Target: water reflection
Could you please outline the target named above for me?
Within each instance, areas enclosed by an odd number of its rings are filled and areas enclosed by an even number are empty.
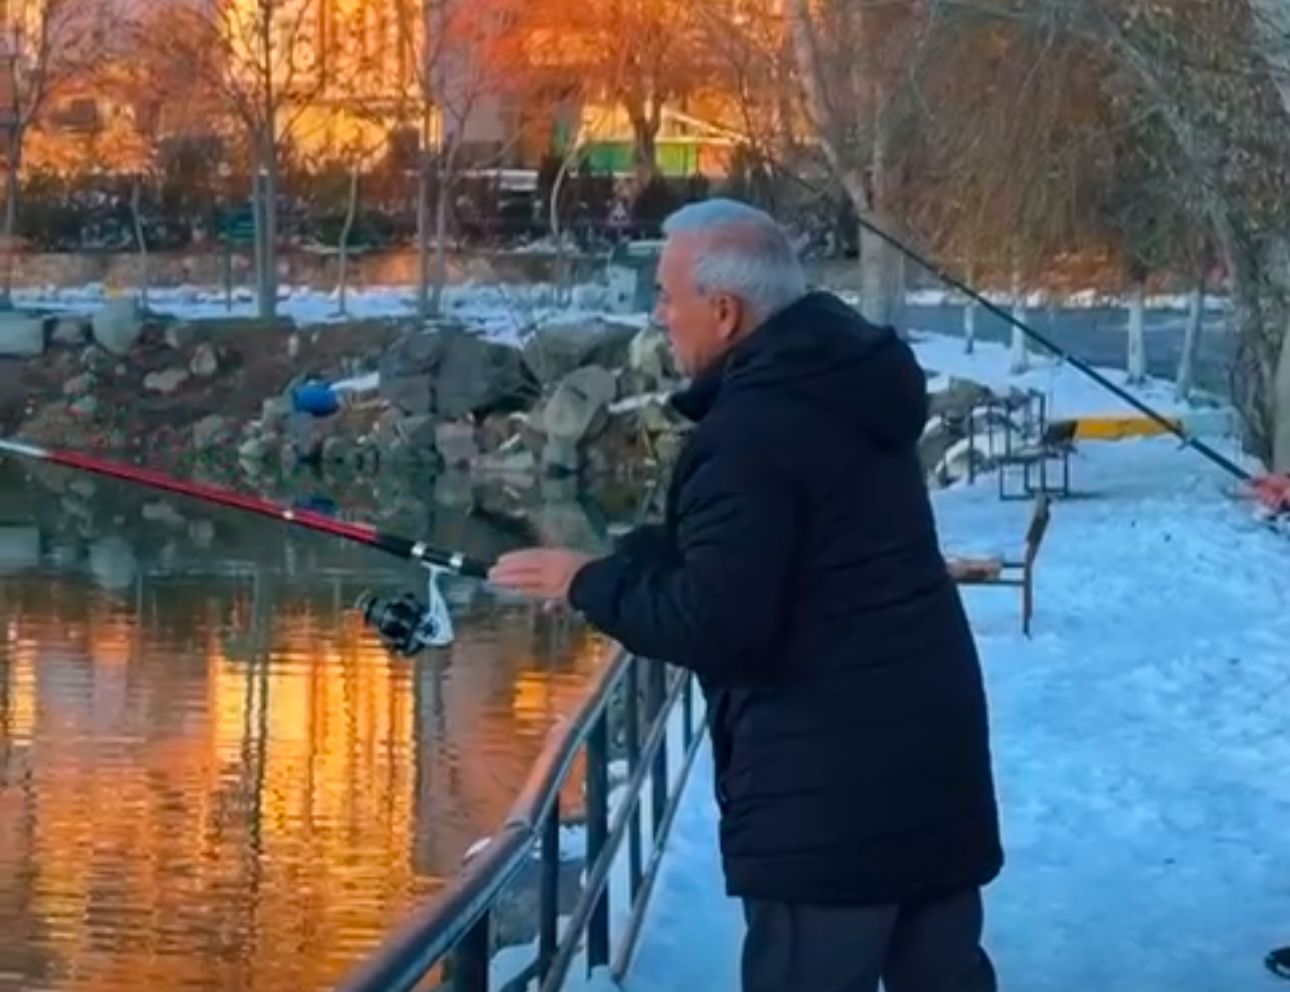
[[[498,826],[556,714],[572,711],[605,646],[520,604],[497,604],[470,582],[450,585],[459,639],[453,647],[410,661],[389,657],[349,608],[360,589],[420,583],[420,573],[361,548],[184,501],[163,502],[122,485],[44,472],[34,478],[0,462],[0,990],[220,989],[295,990],[325,987],[455,868],[471,842]],[[494,554],[516,538],[458,501],[452,506],[396,503],[408,530],[478,554]],[[531,515],[540,535],[544,514],[585,544],[603,540],[603,524],[562,505]],[[361,500],[341,492],[338,505],[361,512]]]

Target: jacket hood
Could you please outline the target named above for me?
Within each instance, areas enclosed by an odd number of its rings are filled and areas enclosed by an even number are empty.
[[[925,375],[909,346],[891,328],[872,325],[834,295],[826,292],[812,292],[765,322],[732,349],[719,364],[699,375],[688,389],[673,399],[676,409],[691,419],[700,419],[720,397],[750,390],[780,391],[827,407],[856,427],[880,447],[892,449],[915,444],[923,432],[928,412]]]

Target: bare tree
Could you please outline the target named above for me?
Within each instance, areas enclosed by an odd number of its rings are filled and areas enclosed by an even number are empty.
[[[1190,297],[1188,318],[1182,346],[1176,380],[1175,393],[1177,400],[1185,402],[1190,401],[1194,377],[1194,371],[1199,350],[1204,317],[1206,286],[1205,276],[1203,270],[1197,277],[1195,285]]]
[[[155,15],[166,23],[167,31],[152,40],[191,74],[202,79],[240,126],[249,150],[253,188],[252,199],[256,228],[257,299],[260,318],[268,320],[276,316],[278,279],[277,254],[282,157],[296,128],[328,84],[328,61],[334,53],[318,32],[319,0],[205,0],[178,6],[165,0],[153,0]]]
[[[1233,378],[1233,394],[1245,422],[1247,447],[1279,472],[1290,468],[1290,256],[1290,213],[1283,194],[1290,181],[1290,94],[1286,89],[1287,25],[1283,0],[1183,0],[1149,4],[1138,0],[1098,3],[1088,0],[1080,6],[1087,11],[1090,30],[1100,32],[1136,88],[1132,95],[1162,121],[1187,172],[1179,192],[1191,199],[1207,221],[1230,278],[1241,356]]]
[[[897,235],[901,232],[902,151],[898,115],[899,84],[905,79],[901,65],[915,61],[925,23],[910,13],[910,5],[865,5],[843,0],[825,0],[813,5],[807,0],[788,0],[788,17],[801,79],[815,134],[859,218]],[[862,224],[859,238],[861,262],[862,311],[873,322],[900,325],[904,296],[904,262],[902,254]]]
[[[19,212],[24,148],[29,132],[60,93],[103,57],[102,42],[105,10],[100,0],[11,0],[0,6],[0,131],[2,135],[5,172],[4,253],[4,280],[0,304],[11,305],[14,255]]]
[[[395,115],[401,120],[415,123],[418,136],[418,188],[417,235],[419,255],[418,313],[422,321],[440,313],[447,276],[447,235],[451,189],[469,124],[485,100],[521,90],[528,76],[522,34],[516,30],[522,8],[521,0],[393,0],[402,61],[409,66],[409,85],[403,89]],[[430,251],[432,204],[435,251]]]

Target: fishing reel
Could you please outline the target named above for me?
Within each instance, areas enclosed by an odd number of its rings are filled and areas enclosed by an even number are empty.
[[[374,629],[386,647],[405,657],[413,657],[428,647],[442,647],[451,644],[456,636],[446,601],[438,584],[439,577],[448,570],[432,565],[424,565],[429,573],[427,601],[423,602],[412,592],[389,596],[382,596],[366,591],[359,596],[355,606],[366,624]]]

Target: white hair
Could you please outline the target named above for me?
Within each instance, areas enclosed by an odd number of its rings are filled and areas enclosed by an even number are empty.
[[[758,321],[764,321],[798,300],[807,293],[807,276],[786,234],[769,214],[747,204],[730,199],[714,198],[690,204],[673,213],[662,225],[665,236],[683,235],[697,239],[694,278],[700,293],[724,292],[740,298],[750,307]]]

